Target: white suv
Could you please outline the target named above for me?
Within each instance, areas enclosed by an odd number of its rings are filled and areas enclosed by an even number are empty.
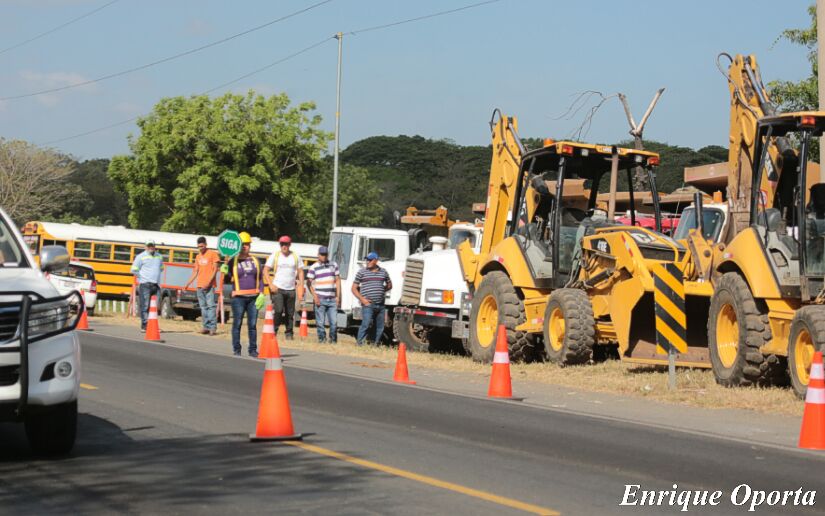
[[[97,283],[93,267],[77,262],[71,261],[67,269],[61,271],[50,273],[45,273],[46,277],[57,290],[59,294],[64,295],[76,291],[80,292],[83,297],[88,315],[93,316],[97,297]]]
[[[72,305],[83,306],[83,298],[76,291],[62,297],[43,274],[65,269],[70,261],[65,247],[45,246],[41,251],[39,269],[16,227],[5,212],[0,208],[0,421],[16,421],[24,423],[30,446],[35,453],[49,455],[68,453],[74,445],[77,421],[77,403],[80,381],[80,346],[74,331],[79,318],[79,312],[72,310]]]

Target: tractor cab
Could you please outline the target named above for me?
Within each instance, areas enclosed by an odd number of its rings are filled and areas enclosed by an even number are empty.
[[[630,224],[636,226],[637,213],[645,207],[643,202],[652,200],[653,216],[656,222],[656,229],[660,231],[660,213],[653,169],[660,161],[657,153],[610,146],[565,141],[557,142],[546,140],[542,148],[528,152],[523,156],[519,173],[518,214],[509,229],[509,234],[515,237],[526,258],[537,286],[541,288],[559,288],[567,284],[575,271],[583,237],[595,232],[595,228],[622,224],[616,220],[618,202],[624,202],[629,209]],[[647,192],[634,191],[634,173],[639,166],[646,173]],[[600,192],[608,192],[607,198],[600,196]],[[625,191],[617,195],[617,188]]]
[[[823,289],[825,273],[825,182],[821,181],[818,164],[809,161],[814,138],[819,138],[825,129],[825,112],[801,112],[761,118],[758,122],[755,155],[759,157],[752,171],[750,199],[750,225],[756,230],[766,249],[772,269],[785,295],[801,294],[802,302],[825,296]],[[784,159],[777,164],[770,159],[769,149],[773,146],[789,148],[790,152],[783,153]],[[799,283],[793,280],[798,277]]]

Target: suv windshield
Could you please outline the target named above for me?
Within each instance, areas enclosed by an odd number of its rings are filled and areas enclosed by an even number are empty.
[[[81,266],[70,264],[68,268],[64,271],[58,273],[54,273],[53,275],[83,280],[94,280],[94,273],[93,269]]]
[[[349,269],[349,262],[351,254],[353,238],[353,234],[337,233],[332,233],[329,246],[330,260],[338,264],[341,280],[347,280]]]
[[[23,267],[27,266],[27,262],[16,238],[13,229],[9,226],[7,221],[4,217],[0,216],[0,267]]]
[[[456,229],[449,232],[449,247],[453,249],[457,248],[463,241],[467,240],[471,248],[476,248],[478,233],[474,231],[466,229]]]

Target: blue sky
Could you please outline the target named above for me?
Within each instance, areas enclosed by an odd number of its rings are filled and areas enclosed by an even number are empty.
[[[729,97],[727,87],[714,62],[719,52],[757,54],[764,80],[804,78],[809,72],[804,49],[776,39],[784,28],[808,27],[807,0],[695,0],[688,2],[641,0],[506,0],[454,14],[377,31],[345,36],[341,134],[342,146],[372,135],[418,134],[431,138],[449,138],[461,144],[489,144],[487,122],[494,107],[519,118],[522,136],[567,137],[582,123],[583,111],[571,119],[557,119],[584,90],[627,93],[637,120],[657,88],[667,88],[646,129],[645,138],[697,148],[709,144],[727,145]],[[403,2],[395,0],[336,0],[309,12],[194,55],[100,83],[38,97],[0,101],[0,137],[25,140],[41,144],[112,124],[148,112],[161,97],[198,94],[342,31],[349,31],[471,4],[473,0]],[[27,45],[0,54],[0,97],[7,97],[103,76],[197,47],[310,5],[314,1],[121,0],[97,13]],[[332,39],[318,48],[219,91],[286,92],[293,101],[315,101],[325,129],[334,129],[337,42]],[[0,50],[102,6],[110,0],[0,0]],[[107,157],[128,152],[127,135],[137,130],[133,123],[52,145],[79,158]],[[613,142],[627,137],[627,124],[620,103],[613,99],[600,110],[587,137],[590,141]]]

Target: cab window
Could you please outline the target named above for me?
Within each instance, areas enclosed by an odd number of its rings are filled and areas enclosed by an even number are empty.
[[[361,241],[361,251],[357,257],[360,261],[368,254],[371,252],[377,253],[380,261],[390,261],[395,259],[395,240],[387,238],[363,238]]]

